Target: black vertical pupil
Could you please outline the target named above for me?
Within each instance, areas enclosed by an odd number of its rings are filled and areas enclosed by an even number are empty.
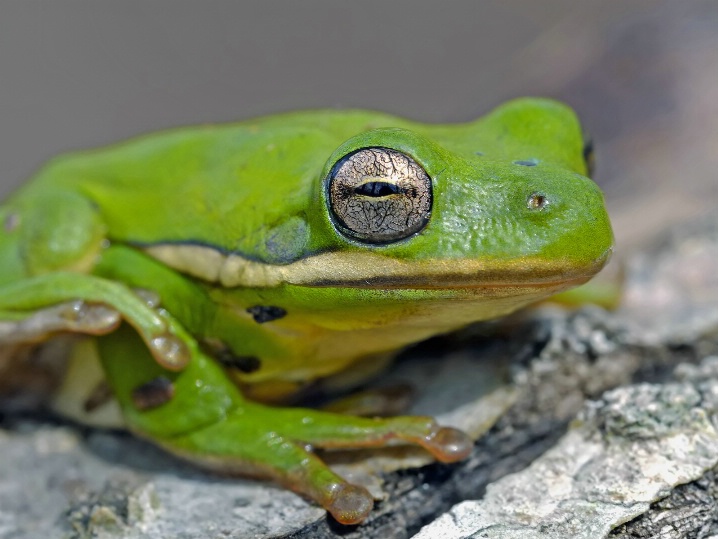
[[[354,188],[354,192],[359,195],[374,197],[382,197],[400,193],[401,189],[397,184],[389,182],[374,181],[372,182],[368,182]]]

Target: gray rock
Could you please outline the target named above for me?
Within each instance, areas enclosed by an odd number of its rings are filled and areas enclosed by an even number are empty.
[[[323,517],[325,513],[282,489],[249,481],[233,480],[201,474],[190,466],[170,458],[150,445],[125,434],[97,431],[81,431],[74,427],[23,422],[17,428],[0,435],[0,451],[3,457],[0,467],[0,538],[105,538],[206,537],[209,533],[221,537],[253,537],[287,533],[301,523],[308,523]]]
[[[527,539],[577,538],[594,539],[607,536],[612,529],[647,512],[651,503],[661,500],[678,485],[697,480],[718,464],[718,432],[716,425],[718,382],[717,377],[684,383],[642,384],[619,388],[605,393],[601,400],[588,402],[567,434],[553,447],[523,471],[509,475],[488,486],[484,497],[478,501],[461,503],[417,534],[416,539],[516,538]],[[718,356],[705,359],[708,364],[718,365]]]

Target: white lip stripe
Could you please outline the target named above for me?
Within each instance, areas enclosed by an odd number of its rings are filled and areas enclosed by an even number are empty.
[[[404,261],[366,252],[329,252],[307,257],[286,265],[270,264],[249,260],[238,255],[226,255],[210,247],[193,245],[161,244],[143,248],[150,256],[179,271],[228,288],[239,286],[257,288],[290,284],[312,286],[332,285],[363,286],[371,287],[395,281],[399,287],[404,282],[407,288],[431,287],[429,283],[436,282],[440,288],[467,286],[503,286],[517,283],[540,286],[560,282],[586,279],[594,274],[606,263],[610,254],[610,249],[588,266],[569,268],[565,260],[547,261],[536,258],[523,258],[508,262],[471,259],[427,260]]]

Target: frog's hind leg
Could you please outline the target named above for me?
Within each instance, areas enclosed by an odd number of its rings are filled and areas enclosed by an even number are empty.
[[[438,426],[432,418],[407,416],[384,419],[370,419],[297,408],[272,408],[247,402],[228,412],[220,421],[161,443],[169,450],[208,467],[268,477],[314,500],[325,508],[342,524],[355,524],[365,519],[373,505],[373,498],[365,488],[348,482],[336,474],[313,453],[311,447],[340,448],[383,447],[398,441],[423,447],[439,461],[450,463],[465,459],[473,446],[467,435],[455,429]]]
[[[310,497],[325,508],[342,524],[355,524],[365,519],[373,505],[373,498],[365,488],[348,482],[336,474],[315,455],[311,448],[347,448],[382,447],[398,442],[422,446],[438,460],[449,463],[467,458],[473,445],[467,435],[455,429],[438,426],[431,417],[362,418],[299,408],[273,408],[246,402],[227,413],[221,421],[168,441],[166,447],[172,451],[213,467],[242,471],[269,477],[291,489]]]
[[[343,448],[380,447],[399,442],[422,446],[441,462],[455,462],[466,457],[474,446],[468,436],[456,429],[439,427],[433,419],[425,417],[401,417],[382,419],[354,417],[308,409],[271,407],[247,401],[218,364],[202,353],[198,353],[183,371],[175,373],[163,372],[148,356],[140,341],[124,325],[119,331],[98,339],[100,354],[107,376],[131,429],[150,438],[170,451],[207,467],[270,478],[314,500],[330,512],[340,523],[353,524],[364,520],[373,506],[373,498],[363,487],[351,484],[329,469],[312,451],[312,447]]]

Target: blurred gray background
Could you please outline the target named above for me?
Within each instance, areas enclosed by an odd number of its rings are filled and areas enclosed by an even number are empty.
[[[74,149],[99,146],[143,132],[185,124],[232,121],[256,115],[301,108],[354,107],[377,109],[425,121],[442,122],[470,120],[506,99],[521,95],[546,95],[565,100],[577,109],[597,143],[598,171],[596,178],[606,192],[621,248],[644,240],[661,228],[701,213],[715,212],[718,189],[718,1],[563,0],[429,1],[342,1],[338,0],[185,2],[176,0],[31,2],[0,0],[0,194],[5,194],[32,175],[34,170],[52,155]]]

